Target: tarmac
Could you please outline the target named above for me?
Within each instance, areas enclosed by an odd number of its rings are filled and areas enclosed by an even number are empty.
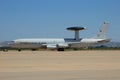
[[[20,51],[22,52],[12,51],[4,52],[0,51],[0,80],[120,80],[120,51],[118,50],[84,50],[86,51],[83,50],[79,51],[66,51],[62,52],[54,51]]]

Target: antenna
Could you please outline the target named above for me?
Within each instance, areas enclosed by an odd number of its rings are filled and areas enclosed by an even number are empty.
[[[75,32],[75,40],[79,40],[79,31],[81,30],[85,30],[87,28],[75,26],[73,27],[69,27],[65,29],[73,31]]]

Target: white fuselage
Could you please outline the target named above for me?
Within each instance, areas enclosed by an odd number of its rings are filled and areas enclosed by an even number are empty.
[[[87,39],[78,39],[80,40],[70,39],[59,38],[53,39],[43,39],[39,38],[41,39],[37,38],[39,39],[20,39],[14,40],[14,43],[16,44],[11,45],[12,47],[19,48],[38,48],[42,47],[53,48],[58,48],[73,47],[87,47],[92,45],[97,44],[101,42],[105,42],[109,40],[105,39],[91,39],[93,38],[89,39],[85,38]]]

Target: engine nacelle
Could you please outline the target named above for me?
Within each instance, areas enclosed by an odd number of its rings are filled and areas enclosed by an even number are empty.
[[[53,44],[47,45],[47,48],[50,49],[54,49],[61,48],[65,48],[69,47],[68,44],[62,43],[58,43],[60,44]]]
[[[58,47],[55,45],[47,45],[47,48],[50,49],[56,49]]]
[[[65,48],[69,47],[68,44],[63,43],[59,43],[58,45],[57,43],[57,48]]]

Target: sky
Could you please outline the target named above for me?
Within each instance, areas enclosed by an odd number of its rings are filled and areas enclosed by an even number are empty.
[[[86,27],[88,29],[80,32],[80,37],[83,38],[89,38],[95,36],[98,31],[102,25],[104,21],[108,22],[110,23],[110,27],[108,33],[108,38],[114,39],[112,40],[115,41],[120,41],[120,0],[0,0],[0,41],[7,41],[16,39],[21,38],[72,38],[74,37],[74,33],[70,31],[67,31],[66,28],[74,26]]]

